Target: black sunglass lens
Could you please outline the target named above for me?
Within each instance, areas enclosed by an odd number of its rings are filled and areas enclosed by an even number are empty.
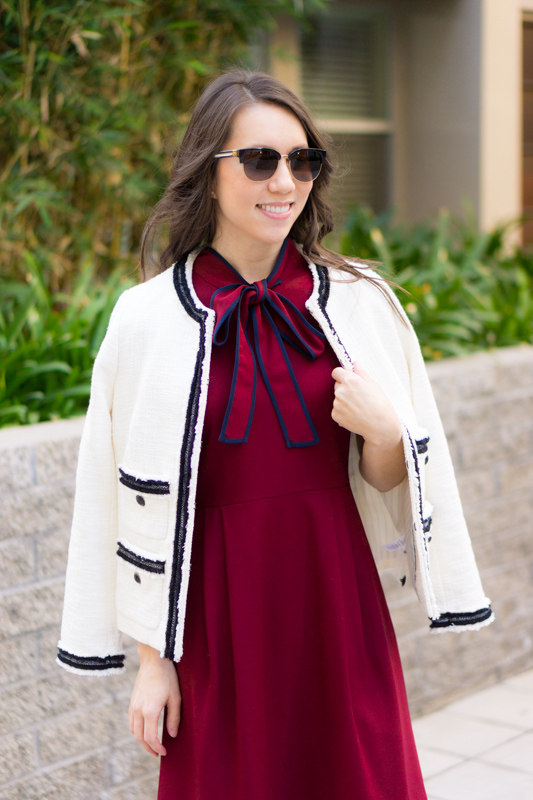
[[[320,153],[312,150],[302,150],[295,152],[291,159],[291,169],[294,177],[301,181],[311,181],[315,179],[320,172],[322,164],[322,158]]]
[[[276,171],[279,159],[276,152],[268,149],[262,150],[255,150],[245,153],[243,160],[244,171],[249,179],[259,181],[268,180]]]

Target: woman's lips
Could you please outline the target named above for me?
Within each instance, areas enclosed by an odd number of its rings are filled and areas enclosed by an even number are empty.
[[[257,206],[264,214],[270,218],[284,220],[291,216],[292,208],[293,203],[284,203],[282,204],[258,204]]]

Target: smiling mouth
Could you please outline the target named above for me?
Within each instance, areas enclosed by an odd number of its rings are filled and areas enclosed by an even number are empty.
[[[293,203],[288,203],[286,204],[280,205],[262,204],[258,204],[258,207],[268,212],[276,214],[283,214],[287,213],[290,209]]]

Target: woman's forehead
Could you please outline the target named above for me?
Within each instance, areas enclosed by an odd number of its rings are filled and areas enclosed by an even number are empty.
[[[292,149],[307,146],[308,142],[304,127],[296,116],[287,109],[273,104],[255,103],[243,107],[235,115],[230,136],[228,143],[230,147],[248,147],[269,146],[279,149],[278,145]]]

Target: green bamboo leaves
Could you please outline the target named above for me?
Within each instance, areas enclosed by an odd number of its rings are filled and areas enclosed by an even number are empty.
[[[293,0],[160,0],[4,0],[0,5],[0,298],[0,425],[24,424],[80,414],[86,410],[93,359],[106,330],[110,312],[120,292],[133,281],[139,257],[139,239],[151,205],[157,201],[167,181],[169,155],[176,145],[193,103],[209,76],[234,63],[246,63],[250,41],[259,30],[272,27],[277,12],[296,13]],[[322,5],[321,0],[306,0],[306,14]]]
[[[275,13],[295,13],[293,0],[156,0],[86,0],[77,3],[70,0],[4,0],[0,5],[0,226],[0,277],[19,277],[25,250],[38,253],[49,286],[68,291],[88,252],[95,254],[99,272],[138,262],[139,238],[150,206],[159,199],[167,180],[170,152],[175,148],[192,106],[209,77],[233,63],[247,63],[250,42],[261,29],[272,27]],[[305,10],[308,14],[321,5],[320,0],[307,0]]]

